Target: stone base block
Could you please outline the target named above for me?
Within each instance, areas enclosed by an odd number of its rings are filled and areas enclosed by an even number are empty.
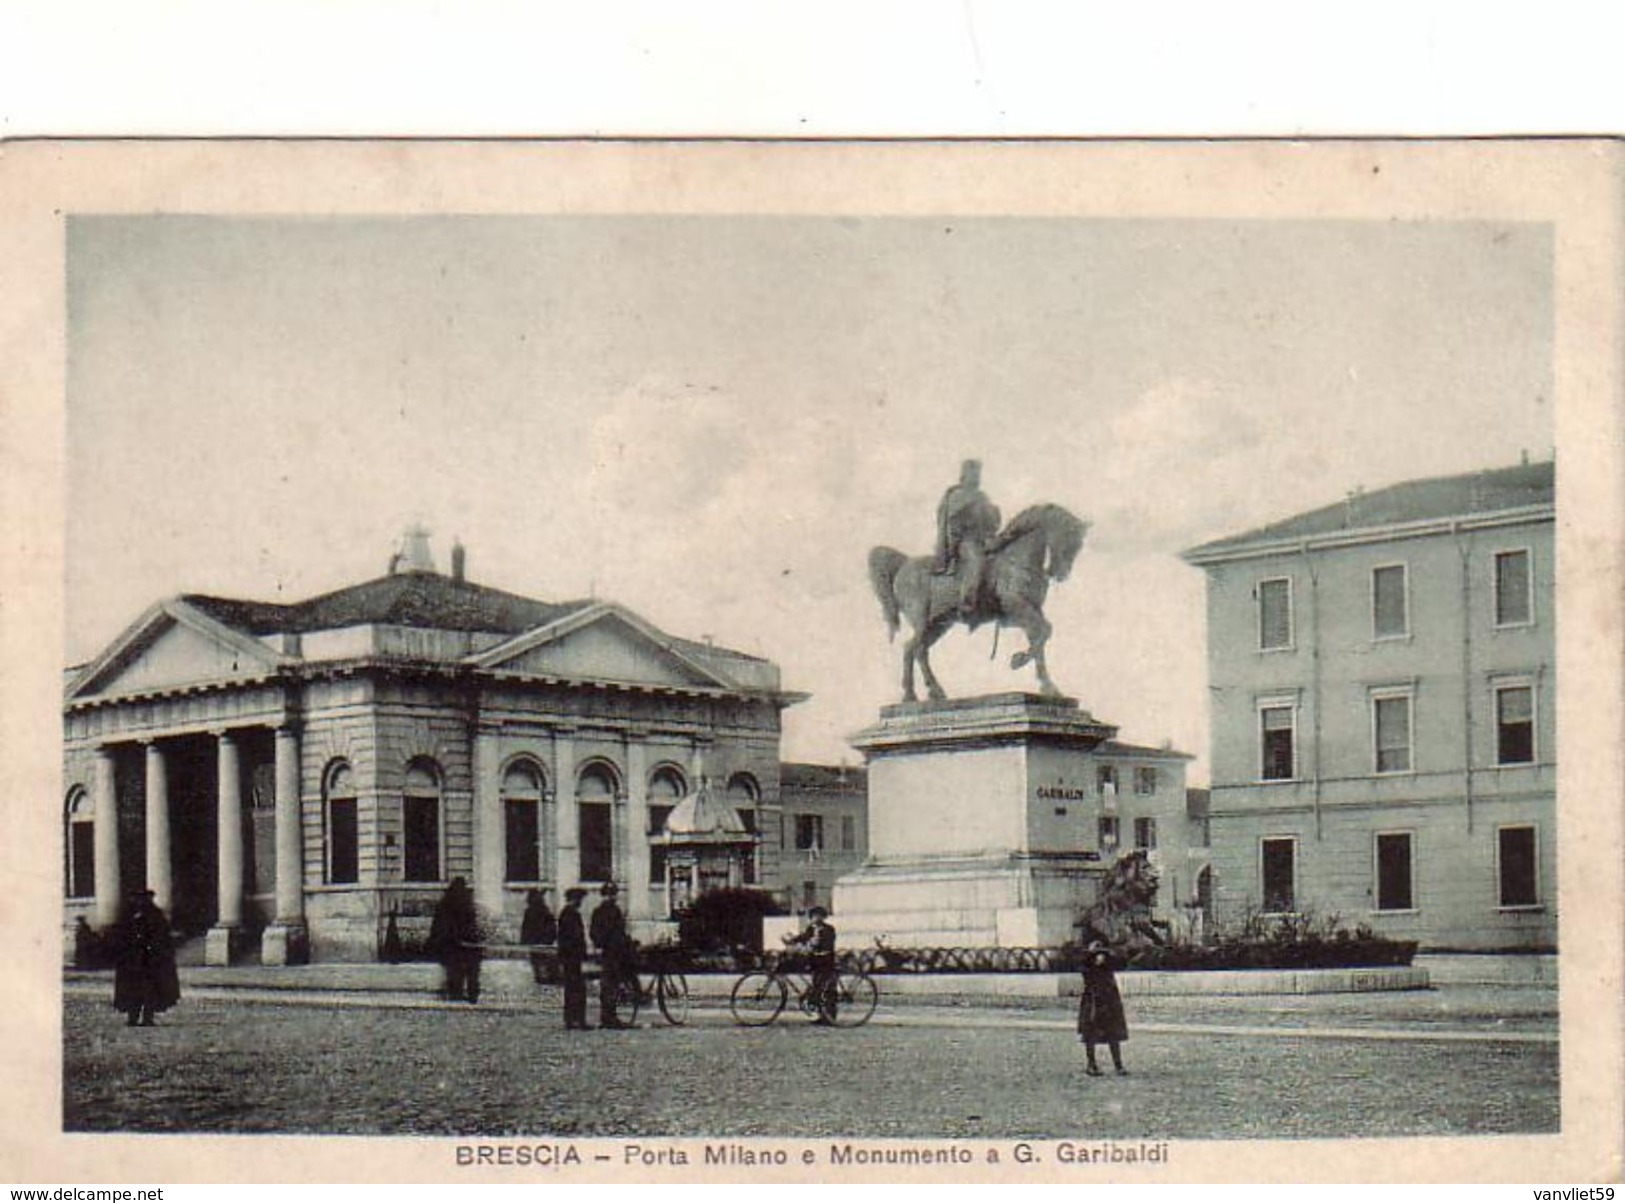
[[[207,931],[205,941],[205,964],[212,966],[229,966],[239,959],[242,951],[242,929],[238,927],[215,926]]]
[[[309,943],[307,929],[301,924],[271,924],[265,928],[261,938],[261,963],[268,966],[279,966],[303,964],[309,962]]]
[[[961,858],[870,864],[840,879],[834,887],[832,912],[842,947],[855,950],[882,941],[893,947],[1054,947],[1074,939],[1076,914],[1095,899],[1102,870],[1095,861],[1003,855],[983,858]]]

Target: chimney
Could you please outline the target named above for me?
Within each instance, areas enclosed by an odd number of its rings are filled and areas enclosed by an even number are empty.
[[[403,533],[401,552],[398,557],[396,571],[402,573],[432,573],[436,571],[428,540],[430,532],[421,524],[414,524]]]
[[[466,579],[466,549],[455,536],[451,551],[451,574],[453,581],[462,582]]]

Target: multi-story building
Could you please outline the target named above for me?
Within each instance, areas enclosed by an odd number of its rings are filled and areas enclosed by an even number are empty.
[[[1547,462],[1395,485],[1192,549],[1183,558],[1207,572],[1209,671],[1212,723],[1211,849],[1214,899],[1221,923],[1247,912],[1314,914],[1439,948],[1545,948],[1557,939],[1554,539],[1554,464]]]
[[[831,907],[834,881],[863,864],[868,852],[867,772],[861,767],[787,763],[780,766],[781,840],[777,886],[783,902],[796,913],[816,905]]]
[[[267,961],[374,956],[392,917],[403,936],[422,928],[448,881],[463,875],[490,921],[512,939],[528,891],[617,881],[633,924],[655,925],[670,915],[664,821],[704,781],[759,839],[743,876],[774,880],[780,851],[779,754],[782,710],[803,696],[782,690],[776,665],[755,656],[670,636],[614,602],[591,600],[551,604],[465,580],[463,551],[454,549],[450,576],[434,571],[423,532],[413,532],[387,576],[289,605],[188,594],[156,603],[94,660],[71,673],[64,700],[65,919],[105,927],[115,921],[124,890],[149,887],[183,936],[204,934],[211,961],[258,954]]]

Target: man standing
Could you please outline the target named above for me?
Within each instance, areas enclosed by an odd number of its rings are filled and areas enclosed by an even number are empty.
[[[129,912],[115,935],[114,948],[116,959],[114,1007],[127,1015],[128,1026],[154,1026],[154,1015],[173,1006],[179,1000],[179,983],[168,917],[156,904],[153,890],[141,890],[132,895]]]
[[[999,511],[981,490],[981,466],[979,461],[967,460],[962,464],[960,481],[947,490],[938,507],[936,552],[933,568],[935,574],[958,574],[960,618],[972,622],[979,601],[988,547],[998,532],[1001,520]]]
[[[579,907],[587,891],[574,886],[565,891],[565,904],[557,919],[557,946],[564,993],[564,1025],[566,1030],[591,1030],[586,1021],[586,986],[583,971],[583,962],[587,954],[586,935]]]
[[[538,985],[546,983],[550,975],[549,957],[535,948],[556,944],[558,929],[557,920],[547,903],[545,890],[536,889],[529,892],[525,911],[521,920],[520,941],[533,949],[530,958],[534,980]]]
[[[631,945],[623,913],[617,903],[618,887],[611,881],[602,887],[600,902],[592,913],[590,927],[592,942],[599,952],[601,964],[600,993],[600,1028],[622,1031],[632,1026],[621,1021],[616,1013],[615,996],[619,983],[633,974]]]
[[[477,1003],[480,991],[481,949],[481,931],[473,896],[464,878],[459,876],[453,879],[441,897],[432,920],[429,945],[442,964],[445,974],[445,995],[450,1000]]]

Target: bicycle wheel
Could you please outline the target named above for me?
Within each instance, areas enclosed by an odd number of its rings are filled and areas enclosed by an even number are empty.
[[[872,1016],[878,1004],[878,989],[873,980],[864,974],[841,973],[836,981],[837,1007],[834,1021],[837,1027],[857,1027],[867,1022]]]
[[[620,1022],[629,1026],[635,1025],[642,1002],[642,989],[636,976],[629,974],[617,983],[614,995],[616,1015]]]
[[[656,979],[656,996],[661,1013],[670,1024],[680,1026],[686,1022],[690,1008],[690,995],[686,978],[680,973],[662,973]]]
[[[730,995],[730,1009],[736,1022],[745,1026],[764,1026],[773,1022],[785,1007],[787,999],[787,989],[782,979],[763,971],[753,971],[742,976],[736,983]]]

